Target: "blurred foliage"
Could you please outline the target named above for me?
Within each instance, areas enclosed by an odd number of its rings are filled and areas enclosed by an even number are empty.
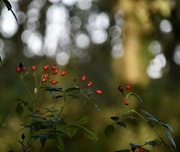
[[[91,124],[97,130],[99,138],[99,142],[90,141],[84,138],[80,133],[71,140],[66,139],[67,147],[67,151],[113,151],[123,148],[129,148],[128,141],[135,141],[141,144],[148,138],[151,140],[154,136],[148,128],[142,124],[132,123],[134,127],[126,129],[124,128],[120,129],[109,139],[103,134],[105,126],[109,123],[110,116],[115,115],[121,115],[124,110],[123,101],[118,90],[118,85],[131,83],[135,92],[142,98],[144,107],[157,118],[164,121],[173,126],[174,132],[173,137],[177,146],[177,151],[180,150],[179,144],[180,139],[179,135],[180,131],[179,115],[180,102],[179,104],[180,78],[180,59],[179,54],[180,32],[179,28],[180,24],[179,12],[180,2],[176,0],[118,0],[114,1],[104,0],[93,1],[89,0],[84,7],[79,4],[84,2],[74,0],[72,4],[68,4],[64,0],[60,1],[56,0],[22,0],[18,1],[8,1],[12,4],[12,9],[18,18],[19,24],[17,24],[13,16],[5,6],[1,5],[0,32],[0,57],[1,55],[0,74],[1,87],[0,96],[0,121],[2,125],[0,133],[1,147],[0,151],[7,151],[16,147],[15,151],[18,151],[19,146],[17,140],[21,137],[20,126],[24,118],[19,119],[13,110],[17,103],[15,99],[21,97],[26,99],[27,95],[14,69],[21,60],[25,64],[28,70],[34,64],[41,68],[45,63],[58,64],[64,59],[68,58],[68,63],[64,65],[60,65],[60,69],[68,71],[69,81],[61,82],[63,86],[69,86],[75,77],[77,79],[83,74],[87,74],[90,78],[94,80],[94,84],[103,88],[104,94],[99,100],[100,112],[95,111],[91,106],[83,107],[79,107],[74,105],[69,109],[89,115]],[[55,105],[48,94],[44,94],[37,106],[50,106]],[[55,27],[50,24],[56,19],[51,19],[51,13],[48,17],[48,10],[52,7],[61,9],[62,13],[55,12],[57,21]],[[48,142],[50,143],[45,147],[46,151],[51,150],[55,151],[53,142]],[[154,71],[153,76],[160,72],[160,77],[153,77],[148,73],[148,69]],[[155,52],[149,50],[151,42],[157,42],[152,47]],[[100,43],[104,37],[99,37],[100,34],[107,35],[106,39]],[[94,23],[97,18],[104,17],[102,24],[99,20]],[[167,150],[158,148],[153,151],[163,152]],[[99,35],[96,32],[93,38],[93,33],[96,29],[100,30]],[[95,17],[89,18],[91,13],[95,13]],[[31,81],[27,85],[33,89]],[[82,36],[80,40],[80,43],[76,37]],[[65,29],[61,31],[58,26]],[[164,56],[162,60],[158,55]],[[64,53],[66,58],[61,58]],[[40,42],[40,46],[35,42]],[[97,29],[100,27],[105,29]],[[168,32],[169,27],[172,27]]]

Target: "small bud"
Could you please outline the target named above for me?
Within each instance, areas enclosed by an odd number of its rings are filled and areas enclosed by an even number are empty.
[[[21,137],[22,139],[23,141],[25,139],[25,135],[23,133]]]
[[[119,91],[123,94],[124,97],[124,88],[121,86],[118,87]]]
[[[34,90],[35,95],[36,93],[37,95],[38,90],[36,87]]]

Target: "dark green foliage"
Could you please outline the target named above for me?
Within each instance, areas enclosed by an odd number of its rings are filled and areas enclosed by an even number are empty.
[[[110,137],[115,131],[115,129],[113,125],[110,125],[106,126],[106,127],[104,131],[104,134],[108,137]]]
[[[11,11],[11,12],[13,15],[17,23],[18,23],[18,20],[15,14],[12,9],[12,7],[9,1],[7,0],[3,0],[4,3],[9,11]]]

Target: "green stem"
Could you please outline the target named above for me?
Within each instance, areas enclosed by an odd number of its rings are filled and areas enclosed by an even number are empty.
[[[148,123],[148,125],[152,128],[159,138],[162,143],[166,146],[172,151],[174,152],[174,150],[167,144],[165,142],[160,135],[156,128],[154,128],[154,126],[146,119],[140,114],[130,105],[129,106],[131,107],[131,111],[135,113],[136,114],[141,118],[147,123]]]
[[[25,82],[23,78],[23,76],[21,76],[21,78],[22,82],[26,89],[29,95],[32,102],[33,102],[33,98]]]

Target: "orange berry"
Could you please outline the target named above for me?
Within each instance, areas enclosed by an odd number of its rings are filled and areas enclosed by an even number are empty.
[[[52,79],[51,84],[55,84],[53,85],[57,84],[57,81],[55,80],[53,80]]]
[[[46,80],[48,79],[44,78],[42,79],[42,83],[46,82]]]
[[[96,90],[96,94],[101,95],[103,94],[103,91],[101,90]]]
[[[47,79],[49,75],[50,74],[46,73],[43,75],[44,76],[42,77]]]
[[[21,68],[18,66],[16,66],[16,72],[19,73],[21,72]]]
[[[86,75],[83,75],[81,78],[82,81],[85,81],[86,79]]]
[[[35,65],[32,65],[31,68],[32,71],[34,72],[36,69]]]
[[[58,69],[54,69],[53,72],[53,74],[57,74],[58,73]]]
[[[43,68],[44,71],[49,69],[49,64],[46,64]]]
[[[93,82],[91,81],[87,83],[87,87],[88,87],[92,86]]]
[[[140,152],[145,152],[144,148],[140,148],[139,151]]]
[[[53,70],[57,69],[56,68],[56,65],[54,65],[50,68]]]
[[[65,76],[66,75],[66,71],[62,71],[61,74],[61,76]]]
[[[130,85],[129,83],[126,87],[127,90],[130,90],[132,87],[131,83]]]
[[[127,105],[129,104],[129,102],[126,98],[126,100],[124,100],[124,104]]]

